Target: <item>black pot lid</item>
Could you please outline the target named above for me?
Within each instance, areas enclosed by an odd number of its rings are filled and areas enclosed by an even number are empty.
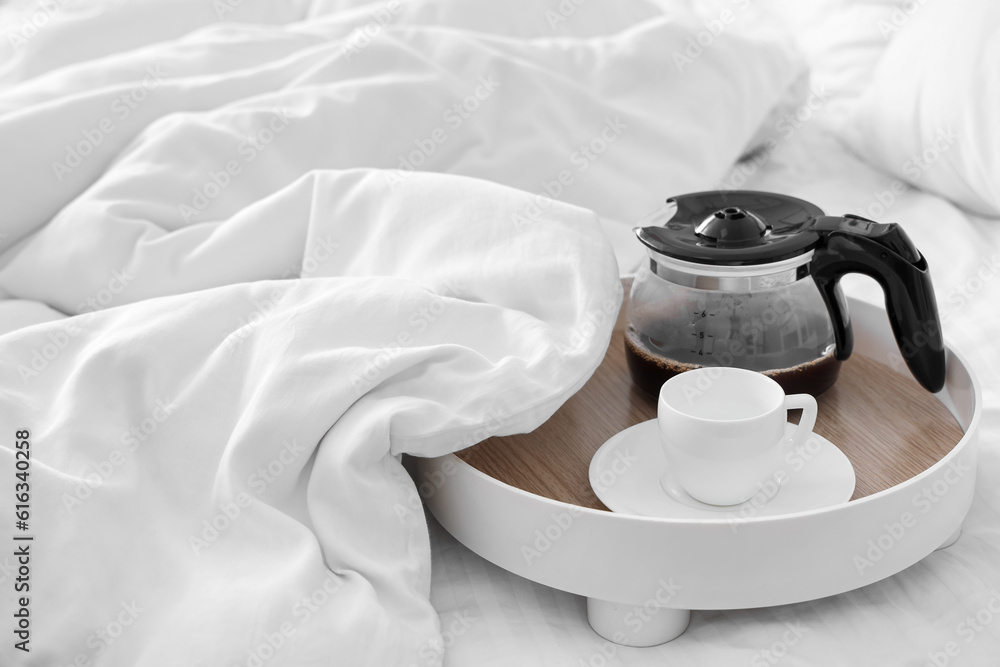
[[[807,252],[819,243],[820,236],[814,229],[817,218],[824,215],[823,211],[812,203],[793,197],[767,192],[736,190],[732,191],[708,191],[672,197],[666,203],[676,205],[676,212],[665,225],[639,228],[635,231],[641,242],[658,253],[681,260],[711,265],[750,265],[770,263],[792,258]]]

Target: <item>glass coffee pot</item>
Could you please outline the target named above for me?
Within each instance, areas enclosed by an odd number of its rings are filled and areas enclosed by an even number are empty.
[[[756,191],[710,191],[668,198],[663,224],[636,228],[637,237],[647,248],[649,259],[632,283],[625,342],[630,373],[638,385],[655,396],[666,379],[680,372],[703,366],[733,366],[762,372],[778,381],[787,393],[820,394],[835,383],[842,363],[852,352],[853,336],[848,309],[839,284],[841,276],[855,271],[873,277],[885,291],[887,312],[896,341],[913,376],[929,391],[938,392],[945,383],[945,355],[937,308],[926,261],[898,224],[882,224],[856,216],[831,217],[811,203],[788,196]]]

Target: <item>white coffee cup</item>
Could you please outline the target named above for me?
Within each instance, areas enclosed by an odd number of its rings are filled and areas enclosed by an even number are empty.
[[[812,432],[817,414],[817,401],[809,394],[786,395],[779,384],[770,378],[757,372],[736,368],[716,367],[691,370],[672,377],[661,387],[658,403],[658,422],[661,443],[675,481],[693,498],[704,503],[723,506],[739,504],[754,496],[779,470],[787,452],[804,444]],[[788,409],[802,409],[802,416],[791,437],[785,437]]]

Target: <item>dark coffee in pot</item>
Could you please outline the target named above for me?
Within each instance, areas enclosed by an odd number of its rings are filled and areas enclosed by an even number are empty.
[[[666,380],[680,373],[707,365],[680,362],[670,358],[656,354],[650,350],[656,347],[642,335],[637,333],[632,327],[627,327],[625,334],[625,348],[627,364],[631,375],[636,384],[652,396],[658,396],[660,388]],[[814,396],[818,396],[834,384],[839,374],[841,362],[835,358],[834,351],[830,350],[826,355],[792,367],[766,370],[761,372],[778,382],[786,394],[808,393]]]

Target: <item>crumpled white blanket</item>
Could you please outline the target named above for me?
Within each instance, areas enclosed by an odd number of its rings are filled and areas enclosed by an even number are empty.
[[[416,490],[397,459],[403,452],[429,457],[539,425],[584,382],[602,358],[622,296],[614,250],[631,224],[668,194],[712,186],[740,152],[802,68],[784,44],[759,35],[733,36],[698,56],[698,70],[674,69],[673,57],[703,25],[681,2],[673,14],[641,1],[552,17],[526,3],[416,1],[369,5],[221,1],[61,4],[0,72],[0,190],[0,470],[15,471],[15,434],[27,430],[31,454],[29,528],[14,531],[13,490],[2,491],[4,544],[12,531],[31,536],[30,653],[16,649],[9,633],[0,648],[3,665],[436,665],[444,649],[430,602],[428,533]],[[18,606],[4,560],[4,601]]]
[[[498,223],[524,203],[526,194],[483,181],[417,173],[393,193],[378,172],[362,170],[308,175],[275,197],[288,234],[307,238],[305,258],[330,278],[250,282],[146,301],[23,329],[0,338],[5,363],[0,371],[4,471],[14,471],[13,432],[25,428],[31,434],[32,640],[30,657],[17,655],[6,640],[2,651],[22,665],[69,665],[79,654],[112,665],[252,665],[274,653],[273,665],[346,664],[403,665],[422,655],[440,658],[435,615],[427,600],[429,557],[426,526],[415,489],[396,457],[401,454],[435,455],[459,449],[494,433],[513,433],[537,426],[585,381],[603,353],[620,298],[617,265],[592,213],[564,205],[528,234]]]

